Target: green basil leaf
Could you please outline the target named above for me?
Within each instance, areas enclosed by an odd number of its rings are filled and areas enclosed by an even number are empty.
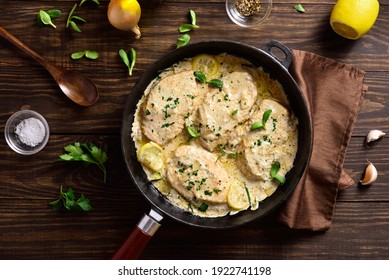
[[[80,33],[82,31],[80,29],[74,21],[70,21],[70,24],[72,28],[76,31]]]
[[[86,20],[81,17],[73,15],[71,18],[71,20],[75,19],[80,21],[84,23],[86,23]]]
[[[71,58],[75,60],[80,59],[85,55],[85,51],[81,51],[83,52],[76,52],[71,54]]]
[[[194,71],[194,75],[195,77],[199,82],[204,84],[205,82],[206,84],[206,77],[204,73],[200,71]]]
[[[276,174],[278,175],[274,176],[274,180],[275,179],[279,181],[282,186],[286,181],[285,177],[281,176],[283,175]]]
[[[275,161],[272,165],[270,171],[270,175],[272,179],[275,179],[279,181],[281,185],[285,183],[286,180],[285,177],[279,174],[278,173],[281,167],[279,162],[277,161]]]
[[[131,62],[129,69],[129,75],[132,76],[132,72],[136,62],[136,53],[135,49],[131,48],[130,52],[130,56]]]
[[[218,79],[213,79],[208,82],[209,86],[220,88],[224,87],[223,86],[223,81],[222,81]]]
[[[61,10],[57,9],[50,9],[52,10],[48,10],[46,11],[48,15],[49,15],[52,20],[55,19],[59,18],[62,14]]]
[[[180,33],[184,33],[190,31],[195,28],[196,28],[196,26],[191,24],[183,24],[178,28],[180,29],[178,29]]]
[[[190,134],[192,138],[196,138],[200,136],[200,133],[194,130],[192,127],[188,126],[187,125],[187,130],[189,134]]]
[[[130,67],[130,62],[126,52],[122,49],[120,49],[119,52],[118,51],[120,57],[124,63],[127,67]]]
[[[50,25],[54,28],[56,28],[56,26],[52,23],[51,18],[48,13],[42,10],[40,10],[39,13],[39,17],[42,23],[46,25]]]
[[[272,110],[270,109],[268,110],[266,110],[263,115],[262,122],[263,127],[265,127],[266,123],[270,116],[272,112]]]
[[[304,7],[300,4],[296,4],[295,6],[294,4],[294,8],[297,12],[304,13],[305,11]]]
[[[177,43],[176,41],[177,48],[183,47],[184,46],[188,44],[190,40],[190,35],[186,34],[184,34],[178,38],[177,39]]]
[[[95,51],[86,50],[85,52],[85,56],[90,59],[94,59],[92,60],[99,58],[99,53]]]
[[[277,161],[276,161],[272,164],[270,172],[270,176],[273,178],[277,175],[280,169],[280,163]]]
[[[238,109],[237,109],[232,112],[232,116],[236,115],[238,113]]]
[[[251,125],[250,130],[252,131],[263,127],[263,124],[260,122],[255,122]]]
[[[192,10],[189,11],[191,19],[191,23],[193,26],[197,26],[196,23],[196,13]]]

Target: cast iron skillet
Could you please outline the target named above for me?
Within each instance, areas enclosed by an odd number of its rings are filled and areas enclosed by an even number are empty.
[[[159,222],[163,216],[168,216],[178,221],[195,227],[214,228],[227,228],[241,225],[265,216],[282,204],[293,191],[304,173],[311,152],[311,123],[305,100],[297,84],[288,71],[289,66],[292,61],[292,53],[286,46],[277,41],[272,41],[260,49],[238,42],[219,40],[207,41],[191,44],[173,51],[159,60],[149,69],[141,77],[130,94],[124,111],[121,135],[123,155],[130,175],[137,188],[152,205],[152,210],[149,215],[145,215],[141,220],[133,233],[116,253],[112,259],[120,259],[137,258],[154,232],[159,226]],[[170,202],[152,186],[137,159],[135,146],[131,136],[131,130],[137,103],[148,85],[161,71],[186,58],[193,57],[202,53],[219,54],[224,52],[247,59],[255,65],[262,66],[271,77],[281,83],[287,95],[291,107],[299,122],[298,127],[299,134],[297,154],[294,163],[294,167],[286,174],[286,183],[278,188],[276,192],[261,203],[259,208],[254,211],[249,210],[233,215],[215,218],[205,218],[196,216],[175,206]],[[271,52],[275,49],[281,50],[285,54],[285,58],[281,60]]]

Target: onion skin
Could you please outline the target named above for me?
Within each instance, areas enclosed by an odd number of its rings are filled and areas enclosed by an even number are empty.
[[[141,15],[141,8],[139,4],[136,0],[111,0],[109,4],[107,14],[109,21],[111,25],[120,30],[127,31],[133,31],[135,34],[138,40],[141,36],[140,29],[138,25]]]

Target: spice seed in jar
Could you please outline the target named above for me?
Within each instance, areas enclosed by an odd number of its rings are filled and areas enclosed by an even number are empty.
[[[16,126],[15,131],[21,142],[31,147],[34,147],[41,143],[44,139],[46,133],[44,124],[38,119],[34,118],[31,117],[22,121]]]
[[[261,8],[261,1],[259,0],[236,0],[235,2],[235,6],[238,12],[245,17],[252,16],[259,12]]]

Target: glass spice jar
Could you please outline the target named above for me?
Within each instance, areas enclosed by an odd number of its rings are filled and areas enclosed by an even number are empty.
[[[228,15],[233,22],[238,25],[244,27],[253,27],[258,25],[262,23],[269,17],[272,7],[272,0],[226,0],[226,10]]]

